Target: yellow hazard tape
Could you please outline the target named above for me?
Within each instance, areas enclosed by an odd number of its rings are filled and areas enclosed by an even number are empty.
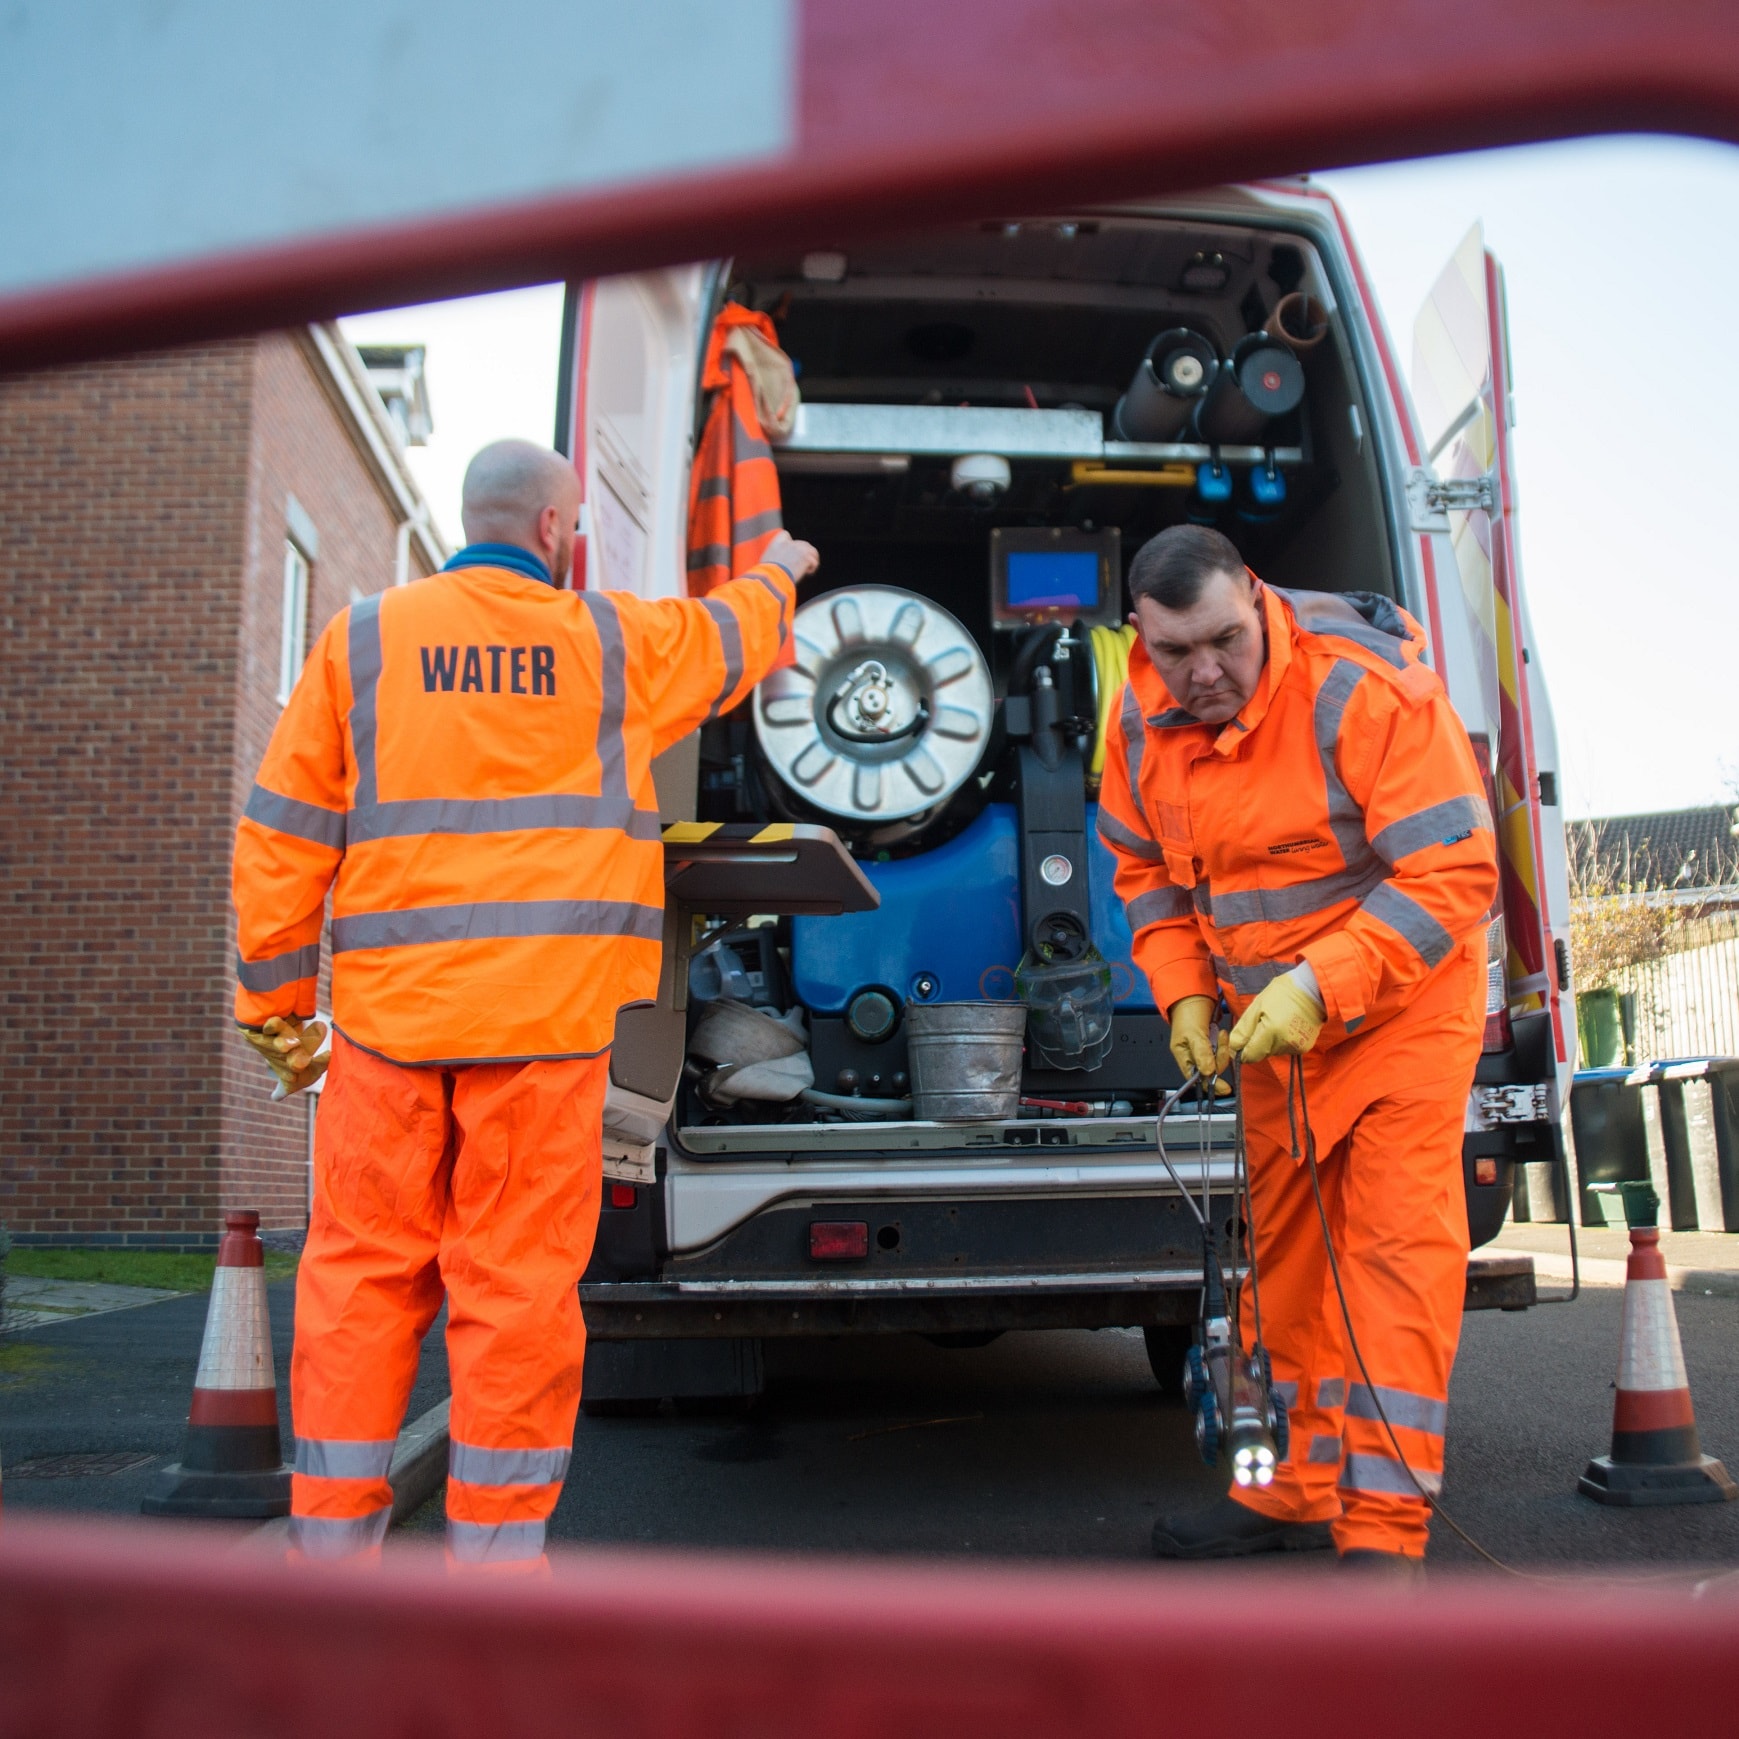
[[[769,824],[751,837],[750,844],[767,844],[787,842],[794,838],[795,826],[789,823]]]
[[[679,822],[668,825],[663,831],[662,837],[665,844],[694,844],[707,840],[719,831],[721,823]]]

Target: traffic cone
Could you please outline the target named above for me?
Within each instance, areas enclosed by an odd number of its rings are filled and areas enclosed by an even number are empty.
[[[221,1240],[182,1460],[164,1470],[142,1505],[144,1514],[224,1518],[268,1518],[289,1514],[292,1469],[283,1463],[258,1212],[236,1211],[225,1214],[227,1231]]]
[[[1657,1193],[1644,1181],[1617,1185],[1623,1197],[1631,1244],[1623,1305],[1620,1354],[1611,1453],[1590,1460],[1577,1489],[1598,1502],[1623,1506],[1670,1505],[1732,1501],[1739,1490],[1721,1462],[1701,1451],[1667,1271],[1659,1245]]]

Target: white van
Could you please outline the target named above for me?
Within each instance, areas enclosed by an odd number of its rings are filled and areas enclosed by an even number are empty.
[[[1517,569],[1502,275],[1476,228],[1453,256],[1416,327],[1410,393],[1341,212],[1304,178],[1034,219],[992,221],[834,251],[757,256],[573,285],[567,301],[558,437],[585,483],[586,585],[658,596],[685,591],[685,526],[702,342],[726,297],[771,314],[799,373],[803,409],[776,453],[787,527],[823,553],[800,598],[797,663],[660,765],[672,904],[659,1006],[625,1011],[614,1059],[604,1211],[582,1296],[592,1339],[585,1393],[594,1412],[757,1391],[766,1337],[913,1331],[969,1346],[1011,1328],[1143,1327],[1159,1382],[1174,1387],[1201,1283],[1198,1239],[1155,1150],[1155,1108],[1177,1078],[1094,827],[1095,747],[1117,682],[1126,562],[1160,528],[1191,518],[1223,529],[1262,578],[1290,589],[1375,593],[1400,602],[1428,629],[1432,658],[1488,767],[1503,859],[1501,906],[1491,917],[1487,1037],[1466,1119],[1465,1184],[1474,1245],[1496,1234],[1525,1162],[1560,1162],[1560,1113],[1573,1064],[1566,879],[1553,724]],[[1110,990],[1105,1021],[1029,1044],[1014,1100],[971,1122],[916,1114],[910,1035],[924,1005],[1008,1001],[1035,932],[1069,912]],[[717,1046],[695,1048],[697,1024],[724,1000],[782,1017],[804,1093],[733,1098]],[[1230,1216],[1229,1116],[1171,1118],[1166,1145]],[[1529,1303],[1532,1272],[1497,1280],[1469,1303]]]

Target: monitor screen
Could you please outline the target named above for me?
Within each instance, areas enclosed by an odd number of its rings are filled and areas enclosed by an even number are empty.
[[[1053,608],[1095,611],[1100,603],[1100,556],[1095,550],[1013,551],[1007,554],[1006,605],[1013,610]]]

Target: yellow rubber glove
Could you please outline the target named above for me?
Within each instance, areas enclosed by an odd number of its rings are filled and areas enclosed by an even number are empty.
[[[1230,1070],[1230,1053],[1226,1035],[1214,1027],[1218,999],[1204,994],[1183,997],[1171,1007],[1168,1018],[1170,1026],[1169,1049],[1186,1079],[1193,1071],[1204,1080],[1215,1078],[1216,1096],[1228,1096],[1231,1091],[1229,1081],[1218,1079]]]
[[[326,1027],[319,1021],[305,1027],[298,1016],[272,1016],[258,1029],[244,1026],[240,1029],[245,1040],[265,1061],[280,1083],[273,1097],[281,1098],[309,1087],[326,1072],[330,1056],[315,1054],[326,1036]]]
[[[1295,972],[1288,972],[1273,980],[1263,989],[1235,1025],[1230,1036],[1230,1049],[1248,1064],[1274,1056],[1302,1055],[1313,1047],[1326,1020],[1325,1008]]]

